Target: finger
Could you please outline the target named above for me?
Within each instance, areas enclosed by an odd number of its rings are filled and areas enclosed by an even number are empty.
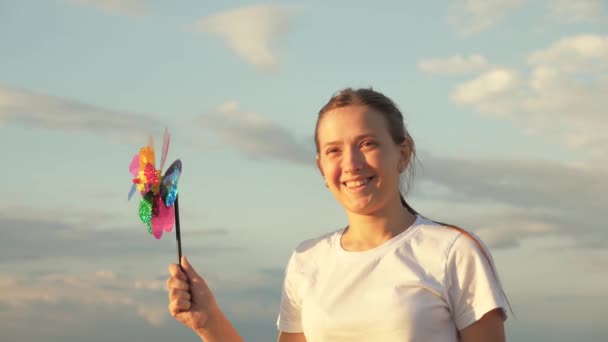
[[[191,296],[189,292],[187,291],[176,289],[171,289],[169,292],[169,297],[170,301],[177,300],[184,300],[189,301],[191,300]]]
[[[182,270],[179,265],[175,264],[170,264],[169,267],[169,272],[172,277],[178,278],[183,280],[187,280],[188,278],[184,272]]]
[[[174,289],[189,291],[190,287],[189,283],[183,280],[178,279],[178,278],[171,277],[167,279],[167,287],[169,290]]]
[[[174,316],[182,312],[190,310],[191,304],[189,301],[181,300],[175,300],[170,302],[168,309],[172,316]]]
[[[202,277],[200,276],[189,262],[186,256],[182,256],[181,262],[182,266],[183,272],[185,272],[189,280],[202,280]]]

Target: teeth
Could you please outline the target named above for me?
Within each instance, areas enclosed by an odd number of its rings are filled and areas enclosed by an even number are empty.
[[[350,188],[358,187],[361,186],[366,185],[369,181],[369,179],[364,179],[366,180],[354,181],[350,181],[345,183],[346,186]]]

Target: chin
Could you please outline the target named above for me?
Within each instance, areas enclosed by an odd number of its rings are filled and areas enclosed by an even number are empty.
[[[361,215],[372,215],[384,211],[391,205],[392,199],[392,194],[374,192],[363,196],[345,196],[340,199],[340,202],[346,211]]]
[[[372,199],[367,199],[351,200],[353,199],[344,201],[347,203],[343,203],[343,207],[349,212],[361,215],[368,215],[372,214],[380,209],[381,205]]]

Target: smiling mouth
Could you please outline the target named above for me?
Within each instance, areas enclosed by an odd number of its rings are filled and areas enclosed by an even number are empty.
[[[342,182],[342,185],[350,189],[358,189],[364,187],[371,182],[371,180],[375,177],[373,176],[367,178],[355,181]]]

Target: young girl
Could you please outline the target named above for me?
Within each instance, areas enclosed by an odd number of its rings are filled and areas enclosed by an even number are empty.
[[[300,243],[293,252],[286,268],[277,322],[279,342],[408,342],[412,341],[447,342],[505,342],[504,324],[507,304],[491,256],[483,242],[466,230],[426,219],[411,208],[400,192],[400,176],[407,170],[412,170],[416,147],[405,127],[402,114],[394,103],[382,94],[370,89],[355,90],[348,88],[335,95],[319,112],[315,135],[318,168],[328,188],[346,211],[349,223],[346,227]],[[181,270],[177,264],[169,265],[169,310],[176,319],[195,331],[206,342],[218,341],[227,342],[244,341],[222,312],[205,282],[184,257]]]

